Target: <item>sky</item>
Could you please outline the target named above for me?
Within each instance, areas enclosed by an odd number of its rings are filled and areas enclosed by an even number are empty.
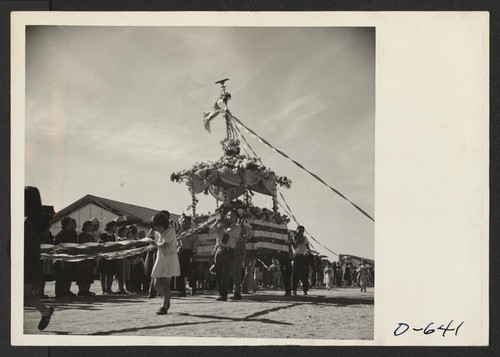
[[[376,219],[374,208],[375,130],[375,28],[152,27],[29,26],[26,32],[26,129],[25,184],[39,187],[44,205],[52,205],[58,211],[88,194],[155,209],[166,209],[174,213],[188,213],[191,197],[186,185],[170,182],[170,173],[189,168],[196,162],[215,161],[223,154],[219,142],[226,136],[224,122],[220,117],[211,122],[211,135],[203,128],[202,113],[211,109],[220,92],[217,80],[231,78],[226,84],[232,98],[228,105],[233,114],[263,138],[314,173]],[[293,188],[281,190],[295,217],[317,241],[335,253],[374,258],[374,223],[320,182],[249,135],[243,134],[265,164],[279,175],[291,178]],[[215,198],[201,194],[197,212],[213,211],[216,206]],[[255,197],[254,204],[272,208],[271,197]],[[338,258],[313,240],[314,249],[334,259]],[[293,221],[288,227],[294,229],[296,225]]]

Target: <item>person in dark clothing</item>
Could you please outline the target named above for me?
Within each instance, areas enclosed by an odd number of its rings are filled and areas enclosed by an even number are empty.
[[[293,257],[292,284],[292,294],[295,295],[297,294],[298,282],[300,278],[302,284],[302,288],[305,296],[309,288],[309,269],[310,261],[309,257],[310,249],[308,239],[304,235],[305,228],[302,226],[298,226],[294,235],[292,243]]]
[[[339,287],[341,287],[343,282],[343,273],[342,264],[339,262],[337,265],[335,272],[336,280],[336,285]]]
[[[346,281],[347,286],[351,286],[352,284],[352,280],[351,265],[352,264],[348,263],[345,268],[344,275],[344,281]]]
[[[48,325],[54,311],[53,307],[47,307],[33,291],[36,285],[40,283],[42,268],[40,242],[40,235],[42,220],[42,204],[39,190],[35,187],[29,186],[25,186],[25,202],[24,241],[24,298],[26,305],[36,308],[41,314],[41,319],[38,325],[38,330],[44,330]]]
[[[217,286],[219,294],[218,301],[227,301],[227,296],[229,288],[229,282],[234,260],[234,254],[236,243],[241,233],[241,226],[237,224],[237,212],[234,210],[229,210],[222,221],[217,221],[214,227],[218,232],[218,236],[216,240],[215,253],[215,263]]]
[[[54,265],[56,278],[55,291],[57,297],[70,297],[77,296],[71,290],[71,284],[76,272],[76,263],[71,262],[57,261]],[[74,229],[76,225],[71,217],[67,216],[62,219],[61,224],[62,229],[55,237],[55,244],[58,245],[62,243],[78,243],[77,233]]]
[[[291,282],[292,280],[292,262],[293,256],[292,245],[293,241],[289,239],[288,243],[288,247],[289,251],[284,255],[280,257],[279,261],[281,269],[282,276],[282,280],[284,285],[285,291],[285,296],[291,296],[292,286]]]
[[[147,274],[146,264],[147,252],[141,253],[140,258],[142,262],[142,274],[140,280],[139,291],[143,293],[149,293],[150,283],[150,278]],[[138,239],[140,240],[144,238],[146,238],[146,231],[142,230],[138,232]]]
[[[316,255],[311,255],[312,259],[313,274],[312,275],[312,286],[316,286],[318,287],[322,286],[324,274],[323,273],[324,268],[323,263],[321,259],[318,254],[314,254]]]
[[[91,285],[94,281],[93,271],[95,263],[95,259],[87,259],[82,261],[78,262],[77,275],[77,284],[79,288],[78,296],[92,296],[96,294],[90,291]],[[78,237],[78,243],[81,244],[87,243],[94,242],[94,237],[91,232],[92,232],[93,224],[91,221],[85,221],[82,227],[82,231]]]
[[[42,221],[40,233],[40,244],[54,244],[54,237],[50,231],[51,222],[53,217],[55,213],[53,206],[42,206]],[[54,265],[52,259],[42,259],[43,271],[43,275],[39,285],[38,284],[37,292],[38,296],[42,299],[46,299],[49,297],[45,293],[45,285],[47,281],[54,281]]]
[[[113,276],[115,273],[115,261],[102,258],[100,258],[98,270],[101,275],[101,279],[102,295],[113,294],[112,288],[113,280]],[[101,234],[99,239],[99,243],[112,242],[116,242],[116,237],[117,227],[116,222],[112,221],[106,224],[105,229],[106,233]]]
[[[357,275],[358,277],[357,267],[355,266],[353,266],[351,270],[351,278],[352,286],[357,285],[355,286],[359,286],[359,284],[357,284]]]
[[[244,263],[247,253],[246,245],[247,239],[251,225],[241,221],[240,224],[241,229],[240,236],[237,238],[235,248],[232,266],[230,287],[233,287],[233,296],[230,298],[233,300],[242,300],[242,281],[245,273],[243,267]]]
[[[194,262],[196,258],[199,244],[198,234],[194,232],[189,234],[188,234],[182,239],[178,240],[179,245],[178,252],[178,256],[180,264],[180,269],[181,275],[177,279],[180,292],[179,297],[186,297],[186,291],[185,278],[187,278],[189,282],[189,286],[191,287],[191,295],[195,295],[196,293],[195,267]],[[191,218],[188,216],[183,216],[182,220],[183,230],[186,231],[191,228]]]
[[[129,291],[134,292],[142,292],[142,284],[144,280],[145,273],[144,268],[144,258],[142,253],[131,258],[130,259],[131,263],[130,270],[130,280],[126,281],[126,286]],[[127,235],[127,239],[132,240],[139,240],[139,232],[136,226],[132,224],[129,228]]]
[[[151,276],[154,263],[156,259],[157,251],[156,247],[147,251],[145,259],[145,272],[146,276],[145,280],[147,281],[148,286],[147,290],[148,294],[147,298],[154,298],[157,296],[157,292],[154,286],[154,280]],[[154,231],[152,228],[147,235],[148,238],[154,239]]]

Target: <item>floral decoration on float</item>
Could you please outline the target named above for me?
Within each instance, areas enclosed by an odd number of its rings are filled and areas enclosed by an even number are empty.
[[[221,143],[224,154],[220,159],[214,162],[209,161],[207,162],[196,163],[189,169],[179,171],[172,173],[170,178],[172,182],[185,183],[189,186],[193,194],[203,193],[207,194],[212,191],[214,186],[225,189],[236,188],[241,188],[238,196],[244,193],[246,189],[267,195],[274,196],[274,191],[276,186],[290,188],[292,181],[285,176],[279,176],[273,171],[261,163],[259,158],[240,155],[239,139],[224,139]]]

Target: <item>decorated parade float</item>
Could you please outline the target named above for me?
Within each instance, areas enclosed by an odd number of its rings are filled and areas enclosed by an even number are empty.
[[[292,218],[295,224],[299,224],[279,189],[291,187],[291,180],[284,176],[279,175],[264,164],[249,144],[242,132],[244,130],[265,145],[306,172],[337,195],[348,202],[369,219],[375,221],[371,216],[337,190],[282,151],[277,149],[234,116],[226,105],[232,96],[226,90],[225,83],[228,79],[215,82],[223,87],[212,111],[204,113],[204,125],[209,133],[212,120],[218,117],[225,119],[226,136],[221,142],[223,154],[217,161],[196,163],[191,167],[171,174],[171,181],[186,184],[192,198],[190,208],[193,226],[185,231],[181,231],[179,218],[176,214],[171,223],[178,230],[178,239],[181,240],[190,234],[196,232],[200,242],[196,260],[209,262],[212,258],[217,236],[216,230],[211,229],[227,209],[234,209],[238,212],[246,238],[247,257],[266,260],[288,256],[290,247],[288,243],[289,237],[288,224]],[[151,238],[143,238],[138,240],[127,239],[104,243],[92,242],[81,244],[74,243],[48,244],[41,244],[42,259],[50,259],[57,261],[77,262],[82,260],[99,258],[112,260],[132,257],[155,248],[150,245]],[[211,195],[216,199],[217,207],[214,213],[199,214],[196,209],[199,194]],[[263,208],[253,203],[253,197],[257,194],[272,198],[272,208]],[[138,217],[127,214],[121,223],[119,217],[115,220],[118,225],[135,224]],[[306,229],[305,233],[316,243],[334,255],[338,255],[317,241]],[[282,214],[279,209],[280,206],[288,214]]]
[[[179,239],[183,239],[187,234],[196,231],[199,237],[198,260],[210,260],[216,241],[217,233],[209,228],[227,209],[235,209],[245,227],[247,257],[266,258],[276,258],[289,253],[288,240],[288,229],[287,225],[290,221],[289,217],[279,211],[278,202],[278,188],[291,188],[291,180],[284,176],[280,176],[262,163],[243,136],[238,125],[238,121],[231,113],[227,107],[227,103],[231,96],[226,90],[225,80],[217,82],[221,84],[222,90],[212,112],[204,113],[205,128],[210,132],[210,122],[219,115],[225,119],[227,136],[221,142],[223,154],[217,161],[196,163],[192,167],[171,174],[171,181],[186,184],[192,197],[192,202],[190,207],[195,225],[192,229],[179,235]],[[217,208],[213,214],[198,214],[196,208],[199,201],[197,196],[201,194],[212,195],[217,201]],[[264,208],[254,205],[251,199],[257,194],[270,196],[273,202],[272,209]]]
[[[195,231],[199,238],[199,246],[197,254],[197,261],[211,261],[218,233],[210,228],[227,209],[236,209],[245,229],[247,256],[264,259],[280,257],[289,253],[287,224],[291,221],[288,216],[280,213],[277,200],[278,188],[291,188],[291,181],[286,177],[280,176],[262,163],[241,133],[238,124],[243,125],[238,119],[233,116],[227,107],[227,103],[231,96],[226,90],[225,79],[216,83],[221,84],[222,90],[213,110],[204,114],[205,127],[210,133],[210,121],[219,116],[225,119],[227,136],[221,142],[223,154],[217,161],[196,163],[191,167],[171,174],[171,181],[186,184],[192,197],[190,208],[194,225],[191,229],[182,231],[177,216],[172,222],[178,232],[178,239],[182,239]],[[100,258],[113,260],[135,256],[153,248],[150,244],[151,238],[145,238],[138,240],[122,240],[114,242],[75,244],[77,243],[41,244],[42,258],[58,261],[76,262],[88,259]],[[211,195],[217,200],[217,208],[214,213],[198,214],[196,208],[199,194]],[[252,197],[258,193],[272,198],[272,209],[259,207],[252,203]],[[135,217],[131,218],[117,224],[135,223]]]

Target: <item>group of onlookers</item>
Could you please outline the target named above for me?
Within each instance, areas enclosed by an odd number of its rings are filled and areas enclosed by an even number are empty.
[[[90,286],[93,282],[93,268],[94,260],[84,260],[80,262],[54,261],[55,285],[55,291],[56,297],[62,297],[75,296],[76,294],[71,291],[71,287],[72,281],[76,281],[79,288],[78,295],[85,296],[90,294]],[[61,231],[56,234],[54,238],[54,244],[69,243],[80,243],[95,242],[92,233],[92,223],[85,223],[79,235],[77,232],[77,224],[76,220],[69,217],[64,217],[61,222]]]
[[[249,227],[239,221],[237,211],[228,209],[210,229],[217,231],[218,237],[214,250],[213,271],[215,278],[215,285],[219,294],[218,300],[227,300],[229,291],[233,293],[231,300],[241,300],[242,294],[250,294],[260,288],[285,289],[285,296],[296,295],[299,286],[306,296],[310,287],[354,286],[362,286],[366,274],[366,286],[372,284],[373,269],[363,264],[361,268],[348,263],[344,265],[339,262],[328,263],[320,260],[318,256],[311,254],[308,240],[304,235],[304,227],[300,226],[291,234],[288,242],[289,252],[287,256],[278,258],[270,258],[268,265],[262,260],[247,256],[246,243]],[[145,292],[148,298],[153,298],[159,295],[153,280],[153,269],[157,256],[158,248],[128,258],[109,260],[101,258],[72,262],[43,260],[44,278],[38,289],[39,296],[45,299],[44,286],[46,280],[55,280],[55,297],[90,296],[96,295],[90,289],[98,273],[103,295]],[[108,222],[104,228],[105,233],[99,234],[101,222],[95,218],[83,223],[81,233],[76,232],[77,222],[72,218],[66,217],[61,220],[61,230],[54,238],[47,228],[42,235],[42,243],[54,244],[67,243],[107,242],[125,240],[136,240],[146,237],[145,231],[139,231],[135,225],[126,226],[114,221]],[[204,284],[211,278],[205,274],[200,284],[200,270],[204,265],[196,261],[199,243],[197,232],[190,232],[177,241],[172,249],[176,251],[179,264],[179,272],[177,278],[169,280],[170,291],[175,286],[181,297],[186,296],[186,279],[190,288],[191,295],[195,295],[198,287],[207,288],[212,286]],[[181,231],[188,231],[192,226],[190,217],[183,215]],[[78,286],[77,295],[71,291],[71,285],[74,280]],[[155,239],[155,230],[151,229],[147,236]],[[169,226],[171,233],[176,236],[175,230]],[[117,288],[111,289],[116,280]],[[165,216],[168,211],[162,211]]]
[[[353,286],[362,287],[362,280],[366,277],[366,286],[370,287],[374,287],[374,269],[363,260],[361,265],[357,266],[349,262],[345,263],[324,261],[320,259],[318,255],[310,256],[308,271],[308,283],[309,287],[321,288],[326,287],[328,291],[333,286],[341,287],[344,286],[349,287]],[[253,275],[252,279],[248,279],[249,284],[244,289],[245,292],[253,292],[260,288],[283,289],[287,278],[287,267],[293,272],[293,259],[290,267],[288,260],[273,258],[265,259],[251,259],[245,262],[244,271],[253,270]],[[269,265],[264,262],[267,260]]]
[[[94,296],[95,292],[90,291],[91,286],[94,282],[97,275],[99,275],[103,295],[110,294],[127,294],[131,292],[149,292],[151,277],[147,273],[145,262],[148,254],[142,253],[133,257],[120,259],[110,260],[102,258],[84,260],[76,262],[71,262],[46,259],[42,261],[43,274],[36,289],[37,294],[43,299],[48,297],[44,291],[46,281],[55,281],[55,297]],[[135,225],[118,227],[118,222],[112,221],[106,224],[104,233],[99,234],[100,222],[97,218],[83,222],[81,233],[77,233],[76,229],[77,225],[76,220],[70,217],[64,217],[61,221],[61,231],[54,237],[48,228],[50,224],[41,232],[41,243],[49,244],[74,243],[82,244],[96,241],[102,243],[111,241],[130,240],[137,240],[145,237],[145,231],[139,231]],[[72,282],[76,282],[78,289],[77,294],[71,291]],[[112,286],[115,279],[118,283],[118,289],[112,291]]]
[[[43,272],[37,291],[39,297],[44,298],[48,297],[44,292],[45,282],[55,280],[55,291],[56,297],[69,297],[77,295],[71,291],[71,285],[74,280],[78,284],[78,296],[89,296],[94,294],[90,292],[90,287],[94,280],[94,271],[95,261],[92,259],[84,260],[79,262],[53,261],[49,259],[42,260]],[[77,226],[76,220],[69,217],[64,217],[61,222],[61,231],[57,233],[54,238],[49,229],[50,225],[50,221],[45,224],[43,229],[40,234],[41,243],[48,244],[74,243],[79,244],[91,242],[95,241],[93,233],[98,225],[98,221],[88,221],[83,224],[82,231],[78,234],[76,230]]]
[[[151,277],[147,274],[147,270],[145,265],[147,254],[142,253],[135,256],[126,258],[110,260],[100,258],[97,264],[97,270],[100,274],[100,282],[103,295],[114,294],[129,294],[129,292],[141,292],[139,291],[149,292]],[[126,240],[136,240],[144,238],[146,234],[143,230],[139,231],[135,225],[128,226],[124,225],[119,226],[116,221],[110,221],[105,226],[105,232],[99,235],[98,240],[99,243],[112,242]],[[113,291],[112,287],[115,278],[118,283],[118,289]],[[96,233],[100,227],[95,226]]]
[[[351,263],[343,264],[340,262],[333,262],[323,261],[321,267],[321,272],[310,264],[308,282],[309,287],[321,288],[325,287],[329,291],[333,286],[342,287],[355,287],[353,286],[361,287],[363,279],[366,277],[366,287],[374,287],[374,269],[363,261],[362,265],[356,266]],[[284,289],[284,283],[282,269],[286,269],[287,265],[282,266],[277,258],[270,259],[271,264],[268,267],[263,260],[258,259],[254,262],[252,283],[245,291],[256,291],[259,288]],[[291,268],[293,272],[293,262]],[[251,266],[249,261],[248,266]]]
[[[247,255],[246,244],[251,227],[240,219],[235,209],[221,207],[219,218],[208,228],[217,234],[216,244],[213,251],[213,265],[209,270],[207,262],[196,262],[199,243],[197,233],[192,227],[190,216],[182,216],[182,234],[178,234],[170,224],[170,215],[168,211],[160,211],[153,217],[149,233],[140,230],[134,225],[124,225],[115,221],[108,222],[104,228],[104,233],[99,234],[101,222],[95,218],[82,224],[81,232],[77,233],[77,221],[69,216],[61,219],[61,229],[54,237],[49,231],[52,214],[45,214],[38,189],[34,187],[25,187],[25,289],[25,301],[39,310],[42,316],[38,327],[41,331],[48,325],[54,309],[46,307],[40,298],[47,298],[44,291],[46,281],[55,280],[55,297],[94,296],[91,287],[98,273],[103,295],[114,294],[128,294],[132,292],[145,292],[150,299],[160,295],[164,302],[156,314],[163,315],[168,314],[172,286],[176,286],[180,296],[186,296],[186,278],[190,287],[191,295],[195,295],[199,287],[206,288],[211,273],[215,275],[215,285],[219,295],[216,300],[225,302],[232,291],[231,300],[242,300],[242,294],[250,294],[266,284],[276,289],[284,287],[285,296],[297,295],[299,287],[306,296],[310,286],[320,285],[323,277],[328,289],[334,282],[340,286],[344,280],[350,285],[355,280],[364,292],[373,273],[363,262],[358,268],[336,264],[328,265],[318,274],[318,268],[315,264],[317,256],[312,256],[308,240],[304,234],[305,228],[301,226],[291,233],[287,242],[288,253],[272,260],[268,266],[254,256]],[[41,260],[40,244],[84,243],[95,242],[103,243],[124,240],[137,240],[146,237],[151,238],[150,248],[147,252],[120,259],[94,258],[76,262],[46,259]],[[71,291],[71,282],[76,282],[78,289],[77,295]],[[111,289],[115,280],[118,284],[118,289]],[[200,275],[204,281],[200,285]]]
[[[304,235],[305,228],[299,225],[294,232],[291,232],[287,243],[289,251],[278,258],[258,259],[254,256],[246,258],[243,262],[243,270],[240,263],[235,270],[242,270],[243,279],[242,286],[242,292],[246,294],[254,292],[263,287],[269,287],[275,289],[279,289],[284,288],[286,296],[296,295],[300,286],[306,296],[310,285],[310,272],[309,265],[311,254],[310,248],[308,240]],[[263,261],[268,260],[268,265]]]
[[[191,295],[195,295],[199,287],[208,289],[207,281],[211,279],[208,271],[215,275],[215,286],[218,292],[217,301],[227,301],[230,291],[232,300],[242,300],[242,294],[249,294],[261,287],[284,288],[286,296],[296,295],[299,288],[307,295],[310,286],[319,286],[324,282],[328,289],[334,284],[358,284],[364,292],[373,274],[364,262],[358,267],[338,263],[326,264],[312,254],[303,225],[290,234],[287,243],[289,252],[277,258],[271,258],[269,266],[253,255],[247,255],[246,244],[251,227],[239,218],[238,212],[234,209],[221,207],[219,218],[209,228],[210,232],[218,234],[213,252],[213,264],[210,269],[202,262],[196,262],[199,243],[197,233],[192,227],[190,217],[183,215],[181,232],[177,233],[170,225],[170,214],[166,211],[160,211],[153,217],[149,233],[140,230],[134,225],[127,225],[113,221],[106,223],[103,233],[99,234],[101,222],[95,218],[82,224],[81,232],[77,233],[77,221],[69,216],[61,219],[61,230],[54,236],[49,232],[51,217],[46,215],[34,225],[29,222],[30,213],[26,213],[25,240],[25,262],[36,260],[36,264],[29,268],[25,267],[25,282],[30,284],[29,290],[38,294],[25,297],[43,313],[39,328],[45,328],[53,312],[53,308],[46,308],[39,298],[48,298],[44,293],[45,281],[55,280],[55,297],[94,296],[91,287],[98,273],[103,295],[137,292],[147,293],[148,299],[160,295],[164,302],[156,314],[163,315],[169,313],[171,288],[176,287],[181,297],[186,296],[186,279],[189,284]],[[130,257],[116,259],[94,258],[76,262],[46,259],[40,260],[40,243],[55,244],[67,243],[112,242],[123,240],[137,240],[146,237],[152,238],[149,251]],[[77,294],[71,291],[72,281],[79,285]],[[37,229],[35,236],[30,235],[31,225]],[[38,190],[33,187],[40,203]],[[117,289],[111,288],[116,279]],[[41,272],[44,277],[35,279]]]
[[[251,227],[247,226],[244,221],[239,220],[238,213],[235,209],[226,209],[217,221],[212,225],[211,229],[216,230],[218,234],[214,251],[214,267],[219,295],[217,301],[227,301],[229,291],[232,287],[233,294],[230,299],[237,300],[242,300],[242,293],[247,294],[254,292],[263,281],[263,276],[260,263],[263,262],[253,257],[247,256],[246,243],[248,236],[248,231]],[[285,296],[296,295],[299,283],[306,296],[309,289],[309,261],[310,249],[308,240],[304,235],[304,227],[299,225],[294,233],[288,239],[289,252],[280,259],[273,259],[272,264],[265,269],[270,270],[275,285],[282,281],[285,289]]]
[[[367,265],[365,261],[361,259],[361,263],[358,267],[354,266],[350,263],[344,266],[339,262],[333,262],[332,264],[326,263],[323,271],[324,279],[324,283],[328,291],[335,285],[339,287],[343,285],[350,286],[356,286],[361,287],[361,291],[366,292],[366,286],[373,286],[373,268]]]

